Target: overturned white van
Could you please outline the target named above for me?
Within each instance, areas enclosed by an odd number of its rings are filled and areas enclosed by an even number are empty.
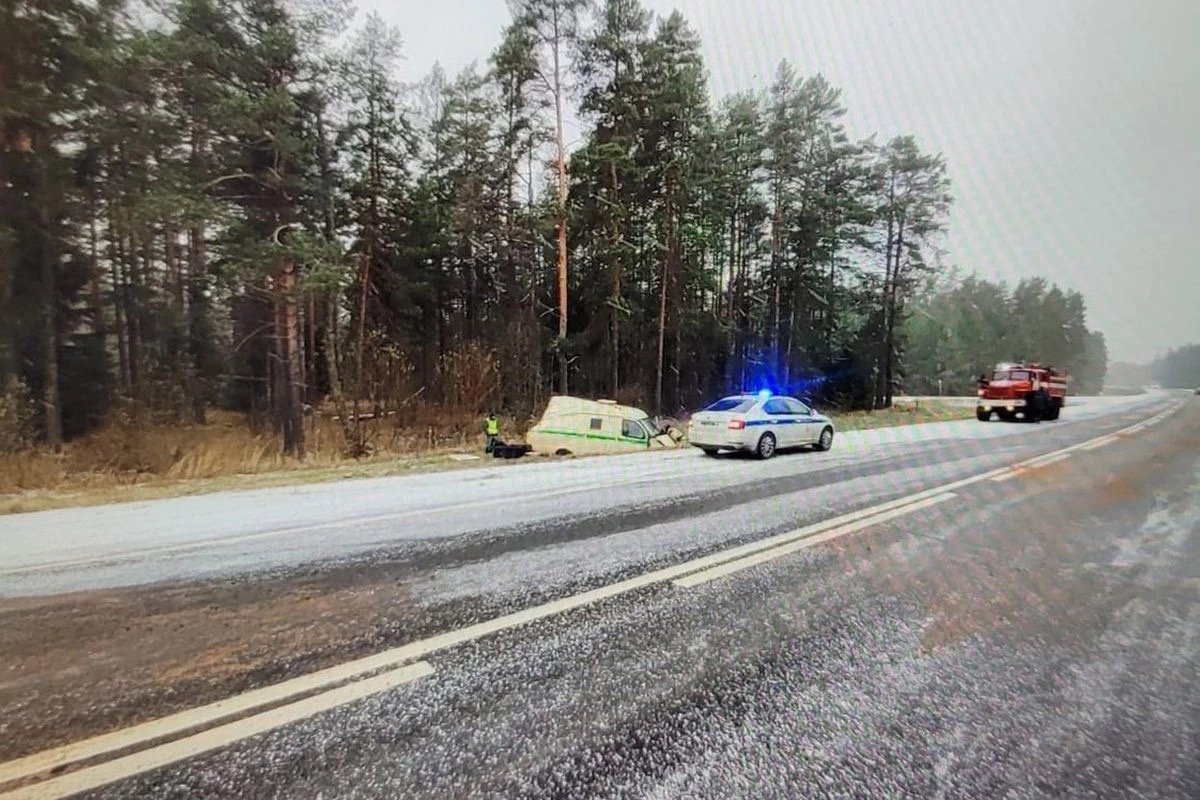
[[[558,396],[551,399],[539,422],[529,431],[526,440],[536,453],[543,455],[585,455],[636,451],[640,450],[679,447],[679,441],[668,432],[662,429],[643,411],[633,407],[620,405],[611,400],[591,400],[566,396]]]

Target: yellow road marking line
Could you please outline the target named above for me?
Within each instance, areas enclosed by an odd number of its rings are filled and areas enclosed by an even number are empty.
[[[316,695],[180,739],[0,795],[0,800],[53,800],[86,791],[183,760],[283,726],[355,701],[389,690],[431,674],[434,668],[422,661]]]
[[[369,657],[325,669],[174,714],[20,758],[0,765],[0,785],[79,762],[208,726],[226,719],[298,696],[330,687],[380,669],[395,666],[392,660]]]

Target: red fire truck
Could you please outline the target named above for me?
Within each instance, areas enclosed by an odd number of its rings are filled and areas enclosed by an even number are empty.
[[[1004,421],[1013,421],[1019,416],[1027,421],[1057,420],[1066,401],[1068,376],[1052,367],[1031,363],[1002,363],[997,365],[991,376],[981,375],[978,382],[977,420],[989,421],[994,414]]]

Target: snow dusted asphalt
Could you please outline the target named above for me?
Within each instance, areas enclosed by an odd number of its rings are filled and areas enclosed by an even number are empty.
[[[659,583],[431,653],[432,674],[418,681],[85,794],[94,798],[394,798],[1199,797],[1200,781],[1200,399],[1184,405],[1159,425],[1012,480],[974,482],[932,507],[695,587]],[[214,538],[335,519],[322,504],[340,489],[363,500],[371,515],[423,513],[173,553],[133,555],[118,562],[0,575],[0,585],[9,595],[129,583],[153,598],[157,579],[222,574],[242,581],[338,571],[401,581],[438,631],[449,630],[1070,446],[1130,425],[1165,406],[1167,398],[1099,399],[1077,407],[1070,422],[1041,426],[949,423],[842,436],[829,454],[798,453],[764,463],[742,459],[708,460],[693,452],[601,459],[222,496],[217,519],[243,504],[256,509],[256,522],[212,532],[190,519],[181,527]],[[67,512],[27,516],[47,542],[24,547],[25,566],[168,545],[187,538],[164,523],[201,498],[146,504],[163,527],[140,523],[111,551],[84,543],[140,517],[118,507],[83,535],[54,537]],[[481,497],[510,497],[500,506],[463,507]]]
[[[551,522],[565,516],[605,515],[613,510],[796,477],[840,466],[860,470],[866,465],[917,455],[938,444],[948,458],[977,459],[1010,454],[1022,446],[1042,446],[1048,425],[981,424],[970,420],[841,433],[832,452],[795,454],[762,463],[741,459],[706,460],[696,449],[566,461],[519,463],[470,470],[215,494],[76,509],[64,509],[0,517],[0,597],[143,584],[166,580],[221,576],[352,556],[385,546],[435,542],[509,527]],[[1102,418],[1119,426],[1124,414],[1162,405],[1160,395],[1107,398],[1078,398],[1055,428],[1070,429]],[[936,464],[923,460],[932,477]],[[984,442],[994,439],[1004,440],[998,447]]]

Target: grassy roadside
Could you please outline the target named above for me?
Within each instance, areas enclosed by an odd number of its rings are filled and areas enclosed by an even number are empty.
[[[829,414],[835,421],[840,432],[873,429],[915,424],[973,419],[975,411],[974,402],[968,405],[934,400],[912,400],[897,398],[892,409],[873,412],[859,411]]]
[[[45,486],[0,493],[0,516],[60,508],[99,505],[197,495],[229,490],[245,490],[477,468],[483,466],[503,466],[514,468],[529,461],[496,461],[490,458],[469,459],[462,456],[481,455],[478,448],[463,446],[431,449],[405,456],[383,455],[356,461],[331,461],[323,458],[319,463],[286,462],[278,459],[262,461],[261,468],[248,472],[246,463],[232,462],[230,471],[224,474],[157,474],[124,474],[108,469],[80,470],[59,475],[56,481]],[[893,409],[875,412],[830,413],[841,432],[972,418],[974,409],[935,401],[901,401]],[[0,470],[29,468],[11,460],[0,464]],[[215,465],[206,472],[220,471]],[[256,460],[250,468],[260,467]]]

